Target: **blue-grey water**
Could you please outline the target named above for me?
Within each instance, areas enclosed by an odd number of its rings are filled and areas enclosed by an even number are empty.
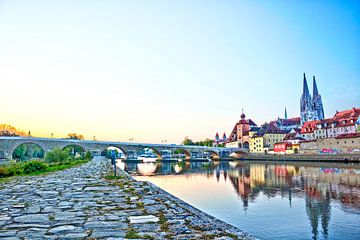
[[[183,162],[179,163],[169,162],[147,163],[119,163],[120,167],[135,175],[137,179],[149,181],[155,184],[192,205],[261,239],[360,239],[360,165],[332,164],[312,164],[260,162],[254,163],[236,161],[234,162],[220,161],[218,162]]]

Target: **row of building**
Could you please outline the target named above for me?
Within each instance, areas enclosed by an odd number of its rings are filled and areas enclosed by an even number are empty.
[[[298,153],[309,154],[314,154],[319,153],[326,154],[360,152],[360,108],[353,108],[345,111],[338,112],[331,118],[306,122],[302,126],[299,118],[284,119],[280,118],[274,121],[257,126],[253,120],[247,119],[244,113],[241,115],[241,119],[237,122],[228,138],[216,139],[216,143],[223,142],[226,147],[231,147],[248,148],[250,153],[269,154],[273,153],[284,154],[294,154]]]
[[[251,119],[247,119],[243,111],[239,119],[227,139],[225,133],[221,140],[217,134],[215,140],[215,144],[223,143],[227,147],[231,147],[248,148],[250,153],[267,154],[294,154],[298,153],[311,154],[351,153],[360,151],[360,108],[354,108],[343,111],[337,111],[333,117],[329,118],[324,118],[324,112],[321,97],[318,91],[315,77],[313,77],[313,98],[309,92],[308,87],[305,74],[304,73],[303,93],[300,100],[300,117],[288,118],[286,108],[284,118],[279,118],[259,126]]]

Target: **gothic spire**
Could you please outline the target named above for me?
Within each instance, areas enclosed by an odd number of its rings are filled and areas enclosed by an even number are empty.
[[[285,116],[284,114],[285,119],[288,119],[287,110],[285,106]]]
[[[305,97],[310,96],[309,90],[308,87],[306,77],[304,72],[303,77],[304,75],[303,84],[303,96]]]
[[[315,78],[315,76],[313,76],[313,97],[318,96],[319,95],[317,86]]]

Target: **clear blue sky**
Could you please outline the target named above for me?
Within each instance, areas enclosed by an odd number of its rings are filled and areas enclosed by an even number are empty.
[[[360,1],[177,1],[32,1],[0,0],[0,122],[9,123],[38,135],[49,136],[51,132],[60,137],[69,132],[83,133],[88,138],[128,140],[133,137],[135,141],[160,142],[164,139],[177,143],[187,136],[196,139],[212,137],[216,131],[229,133],[244,107],[246,115],[259,124],[283,115],[285,105],[290,116],[299,116],[299,101],[302,89],[302,73],[306,72],[312,89],[312,75],[316,75],[319,90],[323,100],[326,116],[332,116],[336,110],[360,106]]]

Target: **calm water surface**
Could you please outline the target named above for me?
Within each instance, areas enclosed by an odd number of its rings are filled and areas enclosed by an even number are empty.
[[[138,180],[149,181],[196,207],[261,239],[360,239],[360,165],[345,165],[298,164],[291,163],[281,164],[267,162],[256,163],[242,162],[238,161],[234,162],[219,161],[210,163],[206,162],[186,162],[176,163],[172,162],[144,163],[119,163],[120,167],[135,175]]]

